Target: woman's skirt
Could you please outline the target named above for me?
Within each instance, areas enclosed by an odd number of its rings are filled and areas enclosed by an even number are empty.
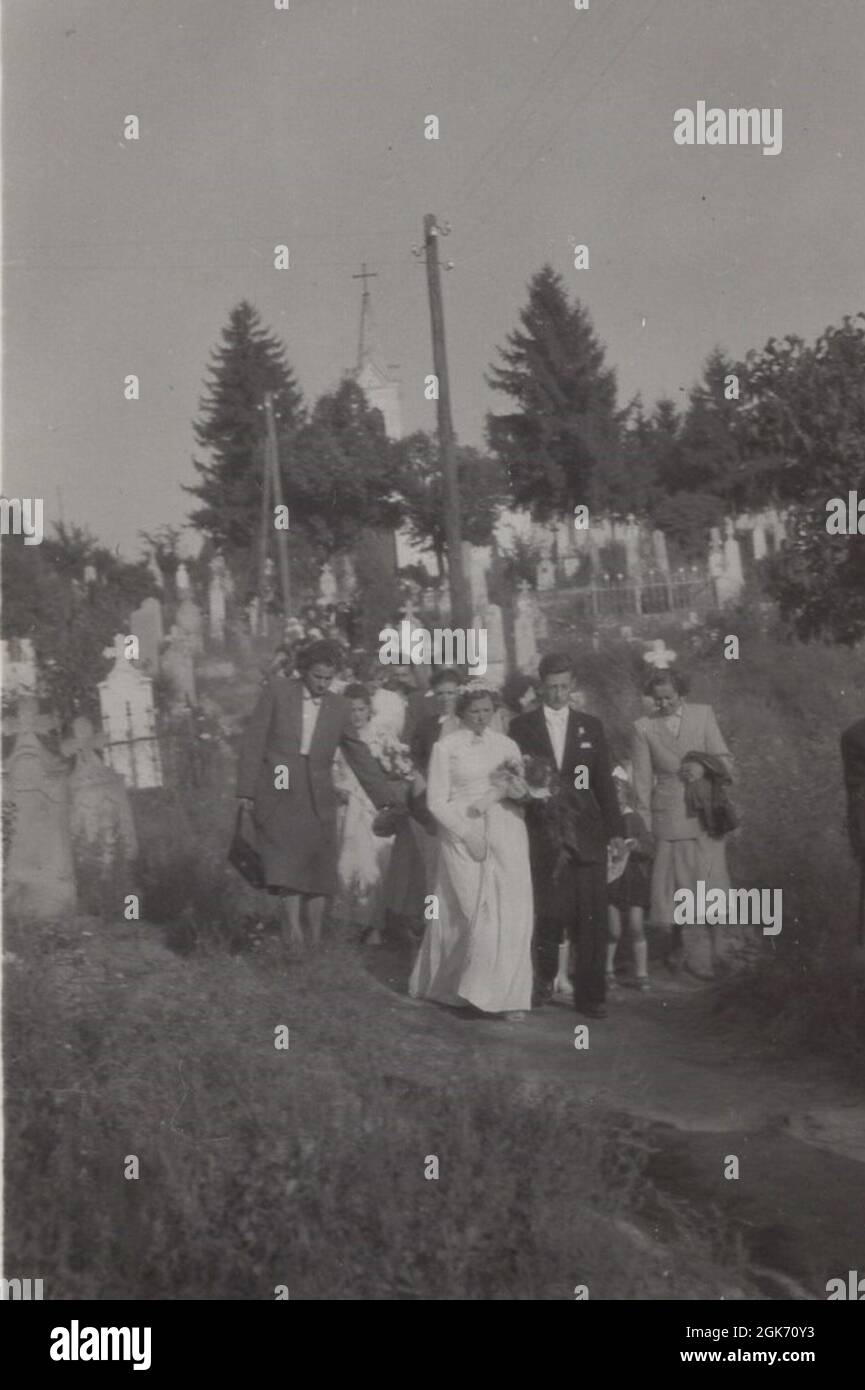
[[[692,839],[658,840],[652,874],[651,895],[652,922],[657,926],[669,927],[674,923],[675,895],[677,890],[688,889],[696,896],[698,882],[703,881],[706,891],[716,888],[726,890],[731,886],[727,868],[724,838],[714,839],[707,836]]]
[[[310,783],[308,759],[302,760],[303,775],[292,777],[290,790],[274,791],[264,804],[257,798],[254,813],[259,849],[263,859],[268,891],[279,894],[301,893],[313,896],[331,896],[337,891],[337,843],[335,814],[322,821],[316,811]]]

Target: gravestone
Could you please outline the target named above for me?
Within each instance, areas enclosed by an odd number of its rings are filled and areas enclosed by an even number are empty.
[[[119,854],[127,861],[137,856],[137,838],[127,791],[122,777],[103,762],[98,752],[105,746],[104,736],[95,733],[89,719],[79,716],[73,722],[71,736],[60,745],[63,756],[75,758],[74,768],[69,778],[70,810],[70,827],[74,846],[77,850],[85,846],[107,865]]]
[[[76,911],[77,898],[69,826],[69,786],[65,766],[41,743],[39,735],[55,727],[52,718],[40,714],[37,699],[25,694],[20,700],[16,719],[4,722],[3,731],[17,736],[4,770],[5,795],[12,821],[9,849],[5,859],[5,890],[8,911],[36,920],[47,921]]]
[[[37,688],[38,678],[35,654],[32,640],[25,638],[10,638],[2,641],[2,688],[11,696],[30,694],[35,694]]]
[[[643,657],[645,663],[657,671],[663,671],[669,669],[676,660],[676,652],[667,648],[663,639],[653,639]]]
[[[181,597],[191,593],[191,583],[186,565],[182,561],[178,566],[175,577],[175,583],[177,592]]]
[[[725,523],[725,533],[723,543],[715,546],[715,557],[720,553],[721,564],[720,571],[715,577],[716,590],[718,602],[721,607],[734,604],[739,600],[744,584],[744,580],[739,543],[736,537],[732,521],[728,518]],[[712,558],[710,554],[710,574],[712,571]]]
[[[641,570],[641,562],[640,547],[641,531],[633,515],[628,515],[626,524],[622,529],[622,536],[625,552],[625,566],[628,577],[633,578],[639,577]]]
[[[752,530],[752,537],[753,557],[755,561],[759,561],[765,557],[767,553],[766,530],[763,515],[759,514],[754,518]]]
[[[162,659],[163,669],[172,685],[175,705],[196,704],[195,669],[194,665],[195,639],[176,623],[172,628],[169,640]]]
[[[487,667],[485,678],[494,685],[500,687],[505,680],[507,659],[502,611],[498,604],[490,603],[474,618],[474,627],[486,630],[486,645]]]
[[[149,675],[155,675],[159,672],[160,652],[164,637],[161,602],[156,597],[147,597],[132,615],[130,622],[130,631],[138,638],[139,648],[139,663],[142,670]]]
[[[515,662],[518,671],[525,674],[536,674],[539,658],[535,618],[535,603],[528,580],[521,580],[518,585],[518,594],[515,604],[514,640],[515,648]]]
[[[202,653],[204,649],[202,616],[199,606],[190,596],[182,600],[178,608],[175,621],[176,625],[189,640],[193,653]]]
[[[319,579],[319,599],[326,604],[335,604],[339,597],[338,584],[332,567],[329,563],[325,563],[322,568]]]
[[[164,589],[164,577],[161,569],[158,563],[155,552],[151,550],[147,564],[157,586],[160,590]]]
[[[479,613],[485,610],[489,601],[488,584],[488,574],[492,556],[491,547],[482,547],[463,542],[464,570],[468,580],[470,606],[472,613]]]
[[[208,591],[209,611],[209,630],[211,642],[221,647],[225,643],[226,601],[228,590],[226,562],[221,555],[216,555],[211,563],[211,578]]]
[[[537,589],[540,591],[547,591],[555,588],[555,567],[551,559],[545,558],[538,563],[537,570]]]
[[[572,579],[578,574],[580,567],[580,561],[579,556],[570,554],[565,556],[562,562],[565,576],[568,579]]]
[[[113,655],[115,663],[110,673],[98,686],[106,763],[123,778],[126,785],[138,788],[162,786],[162,766],[156,731],[151,679],[138,670],[124,655],[124,636],[118,633],[115,637],[114,647],[106,650],[104,655]]]
[[[652,533],[652,549],[655,568],[664,575],[669,574],[669,562],[665,532],[656,528]]]

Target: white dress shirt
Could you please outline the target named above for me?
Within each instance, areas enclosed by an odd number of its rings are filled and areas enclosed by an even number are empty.
[[[555,710],[544,704],[544,714],[557,769],[561,769],[564,755],[570,709],[568,705],[559,710]]]
[[[301,755],[308,754],[314,733],[321,703],[321,697],[313,698],[305,686],[304,686],[302,705],[302,724],[300,750]]]

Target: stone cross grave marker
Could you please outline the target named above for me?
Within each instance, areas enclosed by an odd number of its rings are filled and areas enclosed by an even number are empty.
[[[127,786],[140,789],[161,786],[163,781],[161,759],[156,729],[151,679],[138,670],[125,655],[126,647],[124,634],[116,634],[113,647],[105,649],[104,655],[114,657],[114,667],[98,687],[107,765],[122,777]]]

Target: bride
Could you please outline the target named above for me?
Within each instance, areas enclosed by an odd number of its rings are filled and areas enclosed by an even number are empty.
[[[492,692],[477,683],[461,695],[457,710],[464,726],[434,743],[430,761],[427,790],[428,808],[440,826],[440,852],[434,888],[438,917],[429,921],[408,988],[411,995],[454,1006],[472,1006],[487,1013],[503,1013],[519,1018],[531,1007],[533,902],[527,837],[522,808],[493,783],[492,774],[506,759],[521,762],[520,751],[512,740],[488,727],[495,711]]]

